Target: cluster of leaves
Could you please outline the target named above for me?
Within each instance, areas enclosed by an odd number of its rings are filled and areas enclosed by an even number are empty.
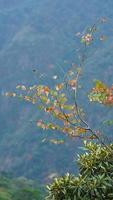
[[[12,178],[10,175],[2,173],[0,175],[0,200],[40,200],[41,197],[38,189],[37,186],[35,188],[35,183],[31,180],[29,180],[23,177],[17,178]]]
[[[113,144],[105,147],[103,147],[99,144],[97,144],[90,142],[89,143],[85,142],[85,147],[86,153],[83,154],[78,157],[79,171],[79,175],[76,177],[67,173],[65,176],[59,178],[55,178],[52,184],[51,184],[47,187],[48,189],[49,194],[47,198],[45,199],[50,200],[64,200],[62,199],[69,200],[93,200],[91,199],[100,200],[108,200],[113,199],[113,148]]]
[[[64,133],[71,137],[76,137],[82,135],[86,133],[86,129],[80,126],[80,120],[78,116],[78,111],[82,116],[83,114],[82,109],[81,109],[76,106],[77,105],[72,103],[72,98],[73,98],[71,94],[75,92],[77,85],[77,78],[80,73],[80,68],[78,68],[74,64],[74,69],[69,70],[66,75],[63,82],[61,83],[56,84],[53,88],[48,87],[50,86],[40,85],[35,85],[28,87],[27,87],[23,85],[17,85],[16,89],[20,92],[13,92],[15,93],[10,92],[6,93],[6,96],[15,97],[26,101],[36,105],[38,109],[44,111],[46,116],[44,120],[39,120],[36,122],[37,126],[43,129],[44,130],[50,129],[52,130],[56,130]],[[70,94],[66,93],[66,89],[71,92],[70,93]],[[49,118],[49,123],[48,121]]]
[[[84,44],[89,45],[92,41],[93,39],[92,34],[86,33],[88,34],[83,35],[81,39],[81,42],[86,43]]]
[[[78,82],[85,59],[86,55],[80,55],[80,62],[77,66],[76,64],[72,65],[65,75],[63,81],[59,83],[59,81],[54,87],[50,87],[46,85],[35,85],[28,87],[27,87],[23,85],[17,85],[16,89],[20,91],[23,91],[19,94],[14,92],[15,93],[6,93],[6,96],[18,97],[19,98],[36,105],[38,109],[44,111],[46,115],[47,116],[40,120],[36,121],[37,126],[45,130],[49,129],[54,130],[65,133],[66,134],[71,137],[78,137],[86,139],[94,139],[99,137],[94,133],[91,129],[88,124],[84,119],[84,114],[82,110],[78,105],[77,100],[77,92],[79,87]],[[97,24],[95,24],[87,29],[80,37],[80,39],[84,46],[90,45],[95,38],[95,35],[94,35],[97,30],[97,26],[101,23],[105,23],[107,19],[103,18],[97,21]],[[89,96],[91,101],[91,99],[95,96],[95,100],[100,94],[101,93],[95,95],[93,90],[93,92]],[[104,100],[105,94],[101,94],[101,98],[99,96],[99,100],[103,98]],[[62,142],[57,142],[52,140],[53,143],[62,144]],[[57,81],[58,76],[54,76],[53,79]],[[101,89],[96,82],[96,90],[97,88]],[[103,83],[102,88],[105,88]],[[102,38],[102,35],[100,40],[102,40],[103,36]],[[109,101],[111,97],[110,95],[109,99]],[[101,84],[99,83],[98,83],[99,86]]]
[[[91,27],[89,27],[83,35],[82,34],[81,41],[84,45],[85,43],[85,46],[92,44],[93,40],[94,42],[95,37],[94,36],[95,32],[97,32],[97,27],[99,24],[106,23],[107,19],[104,17],[103,17],[99,19],[96,24],[95,24]],[[99,38],[100,41],[105,41],[106,38],[105,35],[100,35]]]
[[[95,82],[95,87],[93,87],[88,96],[90,101],[93,102],[99,102],[100,104],[109,105],[113,106],[113,86],[109,87],[102,82],[98,80],[96,81]]]

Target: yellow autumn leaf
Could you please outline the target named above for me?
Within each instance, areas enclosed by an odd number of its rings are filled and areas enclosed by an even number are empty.
[[[77,127],[76,130],[78,134],[81,134],[86,133],[86,129],[79,127]]]

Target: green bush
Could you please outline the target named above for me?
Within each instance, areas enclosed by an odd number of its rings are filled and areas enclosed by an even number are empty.
[[[48,186],[47,186],[49,193],[47,198],[46,196],[46,200],[105,200],[113,200],[113,144],[108,146],[103,147],[99,144],[97,144],[90,142],[89,143],[85,142],[85,147],[86,153],[83,154],[78,156],[79,174],[77,177],[73,176],[74,175],[66,174],[65,176],[54,179],[53,183]]]

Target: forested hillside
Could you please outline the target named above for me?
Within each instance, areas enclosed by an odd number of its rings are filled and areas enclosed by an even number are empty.
[[[23,200],[21,199],[28,200],[40,200],[42,199],[42,195],[41,197],[38,186],[36,181],[31,180],[26,179],[28,178],[23,177],[15,178],[10,175],[3,173],[4,174],[0,174],[0,199],[3,200]]]
[[[78,32],[82,32],[99,18],[105,16],[108,20],[106,25],[101,28],[103,33],[106,35],[106,41],[99,46],[98,41],[96,45],[89,48],[83,74],[81,83],[83,86],[79,94],[79,99],[80,103],[85,109],[89,121],[93,127],[101,128],[103,123],[107,118],[112,120],[113,111],[110,107],[105,108],[97,104],[92,106],[88,103],[87,94],[92,85],[92,79],[98,79],[102,80],[109,85],[112,85],[113,79],[112,74],[113,66],[113,62],[112,58],[113,54],[113,14],[112,10],[113,6],[113,0],[106,0],[100,1],[80,0],[53,0],[19,0],[18,2],[15,0],[0,0],[0,78],[0,132],[0,171],[12,172],[15,176],[25,176],[29,178],[35,178],[44,183],[49,181],[56,175],[69,171],[77,171],[74,161],[75,157],[75,152],[79,152],[78,148],[81,144],[81,142],[77,140],[72,140],[57,133],[55,134],[56,138],[64,138],[66,141],[64,145],[54,145],[45,139],[49,137],[52,138],[53,133],[49,132],[44,132],[36,127],[35,122],[38,118],[43,118],[42,113],[36,109],[36,107],[28,103],[20,102],[15,99],[7,98],[3,95],[7,91],[14,90],[15,86],[21,83],[28,86],[33,84],[44,83],[50,86],[56,82],[52,77],[56,74],[61,81],[65,71],[69,68],[72,63],[78,62],[77,57],[77,50],[80,44],[79,38],[76,36]],[[110,135],[111,128],[103,127],[105,133]]]

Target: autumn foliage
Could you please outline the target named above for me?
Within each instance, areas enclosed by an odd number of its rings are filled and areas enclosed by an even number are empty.
[[[93,87],[89,95],[88,96],[90,101],[95,102],[101,103],[101,104],[113,106],[113,86],[109,87],[102,82],[98,80],[95,82],[95,87]]]
[[[78,82],[81,76],[82,68],[84,64],[85,60],[85,51],[80,57],[79,64],[75,64],[71,66],[63,78],[61,82],[57,83],[55,86],[51,87],[47,85],[35,85],[28,87],[21,85],[16,85],[16,92],[10,92],[6,93],[6,96],[10,96],[19,98],[33,104],[40,110],[44,112],[48,117],[36,121],[36,125],[44,130],[50,129],[56,131],[61,132],[71,137],[79,137],[85,139],[98,139],[102,143],[97,132],[90,127],[89,123],[85,120],[84,115],[83,109],[79,105],[77,98],[77,94],[79,89],[79,84]],[[98,79],[95,83],[95,85],[88,95],[89,100],[92,102],[97,102],[106,105],[113,105],[113,86],[109,87],[100,81]],[[95,42],[95,33],[97,32],[98,26],[106,22],[106,17],[101,19],[97,20],[97,22],[90,27],[83,33],[79,34],[79,38],[85,49],[93,43]],[[98,37],[99,41],[104,41],[106,37],[102,34]],[[55,80],[58,79],[56,75],[52,78]],[[52,143],[57,143],[55,141]]]

